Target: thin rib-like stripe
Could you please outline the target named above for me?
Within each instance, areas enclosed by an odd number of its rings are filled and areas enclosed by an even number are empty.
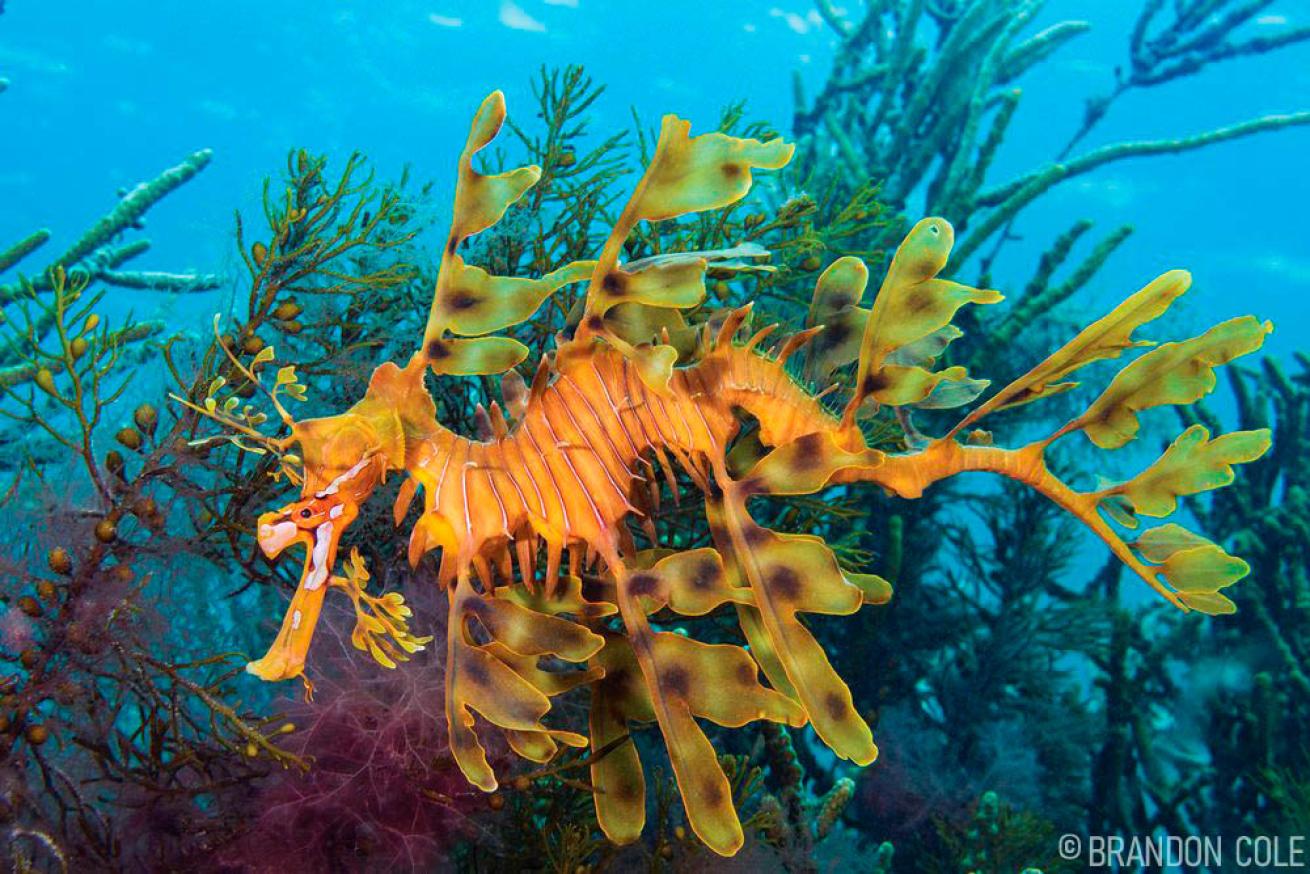
[[[577,384],[568,375],[562,375],[559,385],[567,385],[577,395],[583,406],[589,413],[598,430],[604,438],[614,458],[629,477],[635,476],[634,472],[625,461],[609,432],[609,428],[602,422],[594,406]],[[581,427],[573,416],[567,405],[565,405],[565,410],[569,415],[579,433],[585,435]]]
[[[528,504],[521,488],[509,468],[509,462],[505,449],[506,438],[501,438],[488,445],[488,450],[494,449],[498,455],[500,463],[496,468],[512,485],[524,510],[528,510]]]
[[[533,449],[545,470],[560,505],[564,520],[564,529],[566,536],[571,529],[568,511],[558,481],[546,455],[542,450],[531,428],[531,418],[525,416],[521,427],[532,444]],[[545,420],[545,414],[542,410],[540,418]]]
[[[651,445],[659,444],[668,445],[670,441],[650,414],[648,393],[638,374],[637,378],[638,390],[634,392],[632,381],[635,369],[626,359],[621,359],[616,362],[623,376],[623,386],[625,393],[633,404],[633,410],[642,429]],[[659,440],[650,438],[652,430]],[[643,409],[647,415],[643,417]]]
[[[519,434],[525,432],[527,417],[520,423],[518,432],[505,442],[508,444],[512,444],[519,458],[520,465],[528,479],[538,503],[537,515],[544,518],[546,511],[543,497],[538,484],[528,462],[519,438]],[[527,508],[531,513],[531,507]]]
[[[502,517],[502,532],[508,536],[509,530],[509,520],[506,506],[494,482],[494,476],[490,464],[477,464],[476,471],[480,471],[486,476],[488,484],[495,498]],[[476,448],[482,450],[481,454],[485,457],[493,444],[480,444]]]
[[[601,373],[593,357],[589,363],[606,397],[606,401],[611,411],[617,420],[620,428],[632,450],[634,459],[641,456],[642,450],[638,448],[623,418],[622,412],[615,403],[606,379]]]
[[[591,495],[591,491],[575,467],[570,456],[567,443],[561,440],[556,433],[549,416],[543,408],[543,421],[548,430],[555,445],[561,449],[560,456],[567,466],[580,491],[586,499],[592,510],[600,529],[604,530],[607,526],[607,522]],[[593,451],[589,447],[585,447],[588,451]],[[609,475],[607,470],[605,475]],[[599,465],[604,468],[603,464]]]
[[[583,429],[562,397],[562,393],[556,390],[555,395],[560,407],[581,440],[585,442],[585,449],[592,454],[620,501],[627,503],[625,490],[614,477],[607,464]],[[618,459],[621,466],[627,467],[622,464],[622,460]],[[583,479],[579,474],[579,482]]]
[[[473,541],[472,524],[472,517],[469,511],[467,479],[469,457],[472,449],[472,442],[462,437],[457,440],[464,445],[464,460],[459,464],[461,496],[463,511],[466,524],[466,534],[467,538],[466,547],[471,546]]]
[[[453,452],[447,451],[443,453],[445,457],[441,472],[436,479],[435,486],[430,495],[431,503],[428,505],[433,509],[439,509],[440,498]]]
[[[720,447],[713,431],[701,408],[702,403],[689,396],[686,402],[696,413],[705,429],[710,447],[717,453]],[[700,374],[693,369],[685,372],[684,381],[689,384],[694,379],[699,387],[701,397],[705,398],[709,397],[708,389]]]

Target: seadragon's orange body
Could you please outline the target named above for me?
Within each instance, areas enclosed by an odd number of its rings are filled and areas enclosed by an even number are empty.
[[[389,473],[405,473],[394,512],[399,525],[421,491],[422,509],[408,539],[411,562],[439,550],[439,580],[450,592],[446,708],[454,757],[471,782],[489,792],[498,786],[475,730],[475,712],[525,758],[546,762],[563,744],[596,750],[591,768],[600,825],[617,842],[636,839],[645,819],[644,779],[629,723],[656,722],[663,735],[692,828],[715,851],[730,856],[744,840],[726,778],[697,718],[737,727],[759,719],[810,726],[839,756],[867,765],[878,752],[847,688],[797,613],[845,614],[891,597],[885,580],[843,570],[821,538],[766,529],[753,521],[747,503],[758,496],[813,493],[846,483],[869,482],[909,499],[937,480],[965,471],[990,471],[1028,483],[1085,522],[1129,566],[1175,604],[1214,613],[1232,609],[1219,590],[1245,574],[1245,563],[1175,524],[1160,525],[1129,543],[1111,526],[1172,513],[1177,497],[1230,482],[1233,464],[1256,458],[1268,447],[1268,432],[1241,432],[1216,438],[1194,425],[1136,479],[1078,492],[1048,473],[1042,455],[1051,442],[1079,430],[1103,449],[1131,441],[1143,408],[1196,401],[1214,386],[1213,367],[1258,347],[1269,327],[1248,316],[1223,323],[1200,337],[1157,347],[1127,366],[1085,413],[1043,440],[1015,450],[964,444],[956,437],[988,413],[1065,390],[1074,369],[1145,343],[1130,336],[1187,289],[1186,273],[1166,273],[969,414],[951,432],[914,451],[890,455],[867,446],[857,418],[873,404],[959,406],[986,387],[957,367],[933,370],[959,305],[995,303],[1001,296],[937,278],[949,255],[953,231],[942,219],[924,219],[899,249],[871,309],[860,308],[868,272],[856,258],[841,258],[818,280],[813,327],[764,350],[769,328],[739,339],[749,306],[700,326],[692,354],[679,354],[669,342],[667,314],[700,305],[710,253],[667,255],[621,265],[621,246],[635,224],[725,206],[747,194],[753,168],[778,168],[790,159],[791,146],[712,134],[691,138],[686,123],[667,117],[655,155],[597,261],[574,264],[539,280],[495,277],[465,263],[457,251],[464,239],[493,224],[538,177],[535,167],[487,177],[472,169],[472,156],[493,138],[505,115],[498,92],[483,102],[461,161],[454,216],[423,345],[406,365],[382,364],[361,401],[342,415],[294,423],[289,443],[300,444],[305,480],[302,499],[259,520],[258,541],[271,557],[295,542],[306,545],[305,570],[277,640],[248,670],[269,681],[300,676],[324,594],[331,586],[347,589],[360,616],[354,642],[389,666],[427,641],[410,635],[399,595],[364,595],[365,572],[356,555],[344,577],[333,574],[341,535]],[[588,282],[582,321],[512,406],[513,421],[494,403],[487,420],[491,439],[472,439],[442,427],[424,381],[429,368],[439,374],[505,373],[523,361],[524,347],[492,333],[530,317],[544,298],[568,283]],[[658,476],[682,468],[704,493],[713,548],[637,551],[631,524],[648,525],[658,507]],[[750,650],[653,630],[649,617],[658,612],[699,616],[717,609],[735,610]],[[821,369],[855,363],[855,385],[843,414],[835,415],[787,370],[787,359],[813,341],[806,353]],[[553,696],[585,685],[592,695],[587,735],[545,723]],[[766,453],[743,475],[730,474],[727,455],[745,418],[756,420]],[[582,664],[576,671],[546,669],[558,660]],[[596,567],[585,590],[578,573]]]

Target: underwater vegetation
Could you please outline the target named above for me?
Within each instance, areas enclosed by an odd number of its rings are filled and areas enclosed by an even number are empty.
[[[1186,274],[1166,273],[1065,344],[1057,306],[1088,284],[1128,231],[1115,231],[1058,279],[1092,224],[1073,222],[1007,303],[988,290],[989,259],[1025,206],[1082,164],[1065,156],[1010,183],[984,179],[1018,106],[1012,83],[1083,26],[1019,36],[1039,3],[876,3],[847,18],[819,4],[844,43],[832,80],[795,120],[796,151],[734,104],[699,138],[678,122],[596,138],[586,120],[601,91],[577,68],[543,72],[536,86],[540,122],[506,130],[525,168],[486,148],[504,112],[494,94],[475,119],[444,246],[422,239],[443,209],[425,186],[375,180],[361,155],[338,161],[297,149],[238,232],[239,278],[126,271],[142,214],[205,165],[204,153],[137,189],[66,254],[41,262],[39,233],[4,251],[5,410],[23,453],[6,458],[5,508],[34,536],[6,543],[3,700],[5,852],[16,867],[42,870],[352,868],[575,871],[715,867],[806,872],[854,860],[878,870],[1062,870],[1051,837],[1064,831],[1291,834],[1307,806],[1304,487],[1309,376],[1228,365],[1237,431],[1196,401],[1216,386],[1215,367],[1259,346],[1268,326],[1247,316],[1183,341],[1142,349],[1136,333],[1187,289]],[[1244,40],[1237,30],[1265,3],[1149,3],[1116,94],[1304,37]],[[122,285],[174,294],[233,288],[211,340],[100,314]],[[1130,144],[1098,158],[1174,151],[1298,122],[1293,114],[1155,145]],[[1162,450],[1118,483],[1078,477],[1133,440]],[[1216,618],[1143,607],[1121,580],[1124,564],[1167,597]],[[1088,526],[1113,552],[1101,573],[1083,581],[1073,529]],[[971,468],[1003,474],[1001,487],[979,491],[929,482]],[[304,679],[314,695],[280,695],[246,675]],[[1182,426],[1167,431],[1137,413],[1164,404],[1179,410]],[[1086,398],[1065,384],[1084,363],[1104,391]],[[1140,353],[1117,376],[1092,369],[1123,352]],[[949,279],[969,257],[982,269],[974,286]],[[1005,450],[983,426],[1038,441]],[[905,218],[919,190],[937,221]],[[989,58],[981,77],[951,75],[970,59]],[[301,566],[266,557],[293,545],[305,551]],[[285,606],[281,630],[251,621]],[[1091,665],[1096,685],[1087,690],[1072,659]]]

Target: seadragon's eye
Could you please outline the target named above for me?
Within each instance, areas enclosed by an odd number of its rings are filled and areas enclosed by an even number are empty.
[[[309,519],[313,514],[310,508],[306,507],[301,510],[299,514],[302,519]]]

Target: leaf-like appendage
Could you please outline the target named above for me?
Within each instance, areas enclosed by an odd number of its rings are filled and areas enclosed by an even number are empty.
[[[543,656],[525,655],[516,652],[498,641],[494,640],[480,646],[504,663],[544,694],[552,697],[593,682],[603,677],[603,671],[597,667],[590,667],[586,670],[545,670],[540,667]]]
[[[703,258],[687,261],[679,260],[653,264],[633,272],[618,267],[605,276],[598,293],[594,295],[593,312],[603,314],[618,303],[633,302],[652,307],[680,309],[695,307],[704,300],[706,293],[704,278],[707,262]]]
[[[616,591],[633,657],[646,686],[646,699],[634,701],[630,688],[610,697],[598,692],[592,706],[607,702],[604,719],[593,714],[593,746],[604,738],[618,737],[619,726],[614,724],[621,710],[610,699],[628,700],[624,709],[649,706],[659,724],[691,828],[706,845],[721,855],[733,855],[745,840],[733,803],[731,786],[706,735],[695,721],[698,716],[733,728],[760,719],[804,725],[805,714],[792,698],[759,684],[757,664],[745,650],[735,645],[704,645],[677,634],[653,632],[646,615],[667,606],[699,616],[723,603],[750,604],[751,592],[732,588],[722,560],[714,549],[703,549],[663,557],[647,568],[616,575]],[[614,814],[621,827],[635,820],[635,802]],[[625,786],[634,785],[630,764],[622,764],[615,779]],[[636,558],[643,563],[659,553],[647,553]],[[597,799],[598,811],[607,803]]]
[[[447,683],[447,712],[451,749],[456,762],[469,781],[484,791],[495,791],[498,784],[485,752],[474,731],[474,710],[498,728],[529,732],[548,731],[540,721],[550,709],[549,698],[489,652],[468,642],[459,627],[451,627],[448,645]]]
[[[790,680],[757,608],[740,603],[736,607],[740,626],[753,656],[764,672],[772,687],[793,700],[800,700]],[[720,554],[729,585],[736,589],[745,589],[749,591],[750,584],[729,532],[728,519],[723,502],[709,497],[706,502],[706,516]]]
[[[770,252],[757,244],[745,244],[726,249],[665,253],[638,259],[615,270],[608,285],[621,291],[615,294],[608,294],[603,286],[595,296],[597,311],[604,311],[604,326],[608,336],[619,339],[619,349],[661,343],[674,346],[680,359],[690,358],[698,349],[699,329],[690,327],[679,309],[698,305],[704,298],[704,264],[708,262],[719,272],[772,271],[773,267],[754,263],[751,259],[767,257]]]
[[[485,791],[494,791],[498,784],[474,729],[474,711],[493,725],[510,733],[510,743],[530,754],[540,755],[557,740],[573,746],[585,746],[588,740],[575,733],[547,728],[540,720],[550,711],[549,686],[533,673],[525,669],[521,657],[552,655],[579,663],[593,657],[604,644],[604,639],[579,626],[554,616],[539,614],[512,603],[485,598],[472,590],[466,577],[461,576],[450,596],[446,705],[451,747],[455,760],[469,781]],[[475,619],[498,646],[476,644],[469,626]],[[505,652],[512,656],[508,660],[497,657]]]
[[[438,302],[450,332],[467,336],[483,335],[520,323],[531,317],[545,299],[565,285],[586,280],[594,267],[594,262],[574,262],[539,279],[494,276],[479,267],[466,265],[459,256],[453,256],[447,291]]]
[[[1108,449],[1119,448],[1135,438],[1140,427],[1137,415],[1143,410],[1166,404],[1191,404],[1212,391],[1216,383],[1214,368],[1259,348],[1272,328],[1271,323],[1244,316],[1221,323],[1199,336],[1182,341],[1163,344],[1141,356],[1119,372],[1107,388],[1082,415],[1061,429],[1062,433],[1081,428],[1096,446]]]
[[[488,336],[467,339],[447,338],[432,341],[427,344],[428,359],[435,373],[450,375],[479,375],[503,373],[518,365],[527,357],[529,350],[525,345],[509,337]]]
[[[605,314],[620,303],[633,303],[648,307],[685,308],[698,305],[705,297],[704,274],[708,261],[725,255],[755,257],[763,253],[755,247],[746,246],[728,250],[643,259],[623,268],[617,263],[625,240],[640,220],[661,221],[688,213],[727,206],[743,197],[752,187],[752,168],[780,168],[789,161],[795,147],[779,139],[763,142],[715,133],[689,138],[690,123],[671,115],[665,116],[654,156],[607,239],[588,288],[583,315],[575,337],[573,354],[587,353],[594,337],[604,338],[637,364],[643,382],[657,392],[665,393],[678,350],[668,345],[644,346],[624,340],[606,327]],[[742,262],[733,269],[753,269],[754,265]]]
[[[998,303],[1003,297],[996,291],[982,290],[935,277],[946,265],[954,238],[950,224],[941,218],[926,218],[917,223],[899,247],[874,303],[861,340],[855,392],[847,412],[853,415],[867,397],[893,406],[923,402],[943,380],[958,382],[967,379],[967,372],[960,366],[936,373],[915,365],[889,363],[890,356],[899,349],[923,340],[948,325],[958,309],[967,303]]]
[[[699,330],[688,325],[687,320],[679,310],[624,302],[612,308],[605,314],[605,325],[611,335],[634,347],[648,344],[659,343],[664,336],[668,336],[670,345],[676,350],[680,361],[693,355],[697,348]]]
[[[476,598],[467,601],[466,615],[476,618],[494,639],[518,654],[537,656],[551,654],[570,661],[581,662],[593,655],[603,644],[603,640],[582,626],[564,619],[531,610],[509,601],[495,598]]]
[[[563,584],[552,593],[544,591],[530,591],[524,586],[510,586],[498,587],[495,593],[497,599],[511,602],[532,611],[547,615],[573,614],[585,619],[598,619],[617,613],[617,608],[614,604],[603,601],[591,601],[584,597],[581,578],[569,575],[563,578]]]
[[[805,709],[818,736],[839,756],[866,766],[878,756],[869,727],[857,713],[848,687],[833,669],[824,650],[796,616],[801,612],[843,615],[855,612],[865,603],[866,593],[873,599],[883,599],[885,580],[880,586],[867,577],[854,582],[842,572],[830,548],[819,537],[780,534],[758,526],[749,517],[742,504],[728,502],[722,517],[735,546],[734,559],[755,595],[761,625],[771,644],[770,652],[785,672],[790,690]]]
[[[1177,497],[1228,486],[1235,478],[1232,465],[1254,461],[1263,455],[1271,444],[1270,431],[1266,429],[1230,433],[1211,440],[1208,429],[1198,424],[1185,430],[1152,465],[1129,481],[1103,491],[1107,495],[1121,495],[1129,500],[1136,514],[1159,518],[1171,514],[1177,507]]]
[[[1146,560],[1161,563],[1164,576],[1178,592],[1179,597],[1188,607],[1213,615],[1233,613],[1237,609],[1232,601],[1218,591],[1244,578],[1251,570],[1245,561],[1229,554],[1218,545],[1175,524],[1170,523],[1144,532],[1134,545]]]
[[[800,437],[774,449],[757,463],[742,481],[744,488],[749,492],[776,495],[813,494],[828,485],[841,473],[873,469],[883,463],[885,456],[879,450],[867,449],[851,452],[838,445],[835,432],[816,432]]]
[[[669,385],[677,358],[677,350],[672,346],[660,344],[637,346],[630,357],[643,383],[661,396],[669,396]]]
[[[452,221],[443,253],[422,344],[422,355],[437,374],[472,375],[503,373],[518,364],[527,355],[527,348],[508,338],[483,338],[477,342],[453,340],[449,334],[484,335],[527,320],[548,296],[565,285],[588,278],[594,265],[589,261],[570,264],[540,279],[492,276],[480,268],[467,265],[457,251],[466,238],[498,223],[508,209],[541,177],[539,166],[522,167],[495,175],[482,174],[472,168],[473,157],[498,134],[506,116],[503,93],[496,91],[485,99],[474,118],[464,151],[460,155]]]
[[[629,624],[629,637],[641,669],[692,830],[708,847],[721,855],[733,855],[742,845],[744,836],[732,802],[731,788],[713,747],[693,717],[693,705],[711,702],[718,690],[698,689],[701,679],[695,672],[699,663],[670,657],[672,650],[660,641],[666,635],[650,633],[649,627],[635,628]],[[739,647],[725,647],[740,653],[748,661],[752,679],[741,676],[744,685],[756,686],[760,695],[772,695],[784,703],[785,697],[759,687],[754,679],[755,665]],[[780,718],[787,712],[784,704],[759,711],[761,718]],[[735,687],[732,694],[742,694]]]
[[[823,329],[812,342],[807,360],[807,370],[813,378],[822,380],[827,378],[834,370],[857,360],[863,332],[872,311],[858,306],[866,288],[869,274],[864,261],[852,256],[845,256],[834,262],[821,274],[816,284],[807,321],[809,327],[822,325]]]
[[[1021,377],[1005,387],[956,426],[951,433],[956,434],[994,410],[1006,409],[1058,394],[1076,387],[1078,382],[1058,382],[1082,366],[1100,360],[1118,357],[1124,349],[1148,345],[1150,341],[1134,340],[1132,334],[1138,327],[1162,315],[1173,302],[1190,288],[1191,274],[1181,270],[1173,270],[1161,275],[1120,304],[1111,312],[1082,330],[1076,336]]]
[[[951,409],[970,404],[982,394],[990,384],[990,380],[970,378],[966,376],[958,380],[950,381],[944,379],[937,384],[925,399],[916,403],[916,407],[922,409]]]
[[[589,728],[592,754],[606,751],[590,765],[598,823],[608,838],[616,844],[627,844],[639,839],[645,823],[645,779],[635,743],[629,735],[629,722],[653,722],[656,716],[631,645],[624,636],[606,632],[604,648],[592,659],[592,664],[604,670],[604,676],[593,685],[589,715]]]
[[[674,218],[688,213],[720,208],[735,202],[747,194],[752,186],[752,168],[778,169],[786,165],[792,157],[794,146],[778,138],[764,142],[715,133],[689,137],[690,122],[668,114],[663,120],[656,150],[633,202],[637,218],[656,221]]]
[[[888,363],[916,366],[930,368],[950,344],[963,336],[964,332],[951,323],[920,339],[899,348],[888,356]]]
[[[506,665],[544,695],[552,697],[599,680],[605,674],[601,668],[593,666],[586,670],[548,671],[540,668],[541,656],[520,655],[494,640],[480,647]],[[558,741],[577,747],[585,745],[585,739],[573,732],[548,729],[544,731],[526,731],[514,729],[503,729],[506,738],[517,754],[532,761],[542,763],[551,760],[558,750]]]
[[[735,645],[702,643],[679,634],[663,632],[654,635],[653,643],[654,659],[660,670],[661,688],[667,698],[680,700],[695,715],[726,727],[740,727],[754,721],[767,720],[799,727],[805,724],[805,714],[794,701],[759,684],[757,665],[746,651]]]
[[[747,589],[734,587],[730,584],[722,559],[715,549],[703,548],[673,554],[661,559],[648,569],[634,572],[628,582],[628,590],[641,599],[648,613],[653,613],[666,606],[682,615],[695,616],[704,615],[726,602],[753,604],[753,594]]]
[[[483,175],[471,168],[474,155],[492,141],[501,129],[506,116],[504,94],[495,90],[483,101],[472,122],[469,136],[460,158],[451,237],[456,243],[493,225],[501,219],[507,209],[538,181],[542,170],[536,165],[518,168],[498,175]]]

